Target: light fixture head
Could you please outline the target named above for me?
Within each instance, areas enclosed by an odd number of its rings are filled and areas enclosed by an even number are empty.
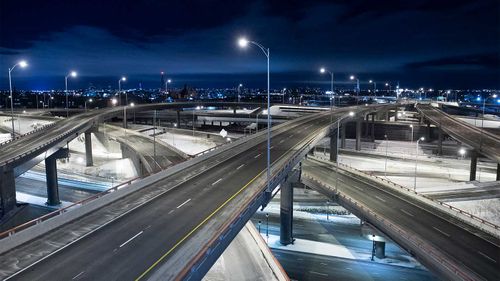
[[[350,115],[351,117],[355,115],[356,114],[352,111],[350,111],[349,113],[349,117]]]
[[[171,83],[172,81],[173,80],[169,79],[168,78],[167,83]]]
[[[93,99],[91,98],[87,101],[89,102],[93,102]]]
[[[326,69],[322,67],[321,69],[320,67],[320,73],[325,73],[326,71]]]
[[[134,107],[135,105],[134,101],[133,103],[132,101],[130,104],[131,107]]]
[[[117,99],[113,98],[112,101],[111,101],[113,105],[116,105],[117,103]]]
[[[75,71],[71,71],[70,74],[71,77],[77,77],[77,72]]]
[[[462,154],[462,156],[465,155],[466,151],[464,148],[460,148],[459,152],[461,156]]]
[[[424,141],[426,139],[424,137],[420,137],[420,141]]]
[[[238,45],[243,48],[247,46],[249,42],[246,38],[243,37],[238,40]]]
[[[18,63],[20,67],[24,68],[28,66],[27,62],[24,60],[22,60]]]
[[[126,77],[122,77],[121,80],[122,81],[126,81],[128,79]]]
[[[369,83],[373,83],[373,80],[369,80]]]
[[[353,76],[352,74],[350,77],[350,80],[354,80],[355,78],[354,74]]]

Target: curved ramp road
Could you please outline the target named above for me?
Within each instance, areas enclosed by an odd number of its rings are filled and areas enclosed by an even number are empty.
[[[441,127],[443,131],[457,140],[464,143],[480,152],[485,156],[499,163],[500,163],[500,136],[488,132],[457,119],[428,104],[418,104],[416,107],[419,112],[434,125]]]

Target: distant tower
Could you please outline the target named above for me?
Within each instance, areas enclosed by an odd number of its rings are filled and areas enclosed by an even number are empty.
[[[160,90],[163,89],[163,88],[165,85],[164,73],[165,72],[161,71],[161,77],[160,86]]]

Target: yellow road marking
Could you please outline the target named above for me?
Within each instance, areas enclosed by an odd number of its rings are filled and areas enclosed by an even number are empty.
[[[208,216],[194,228],[181,239],[170,249],[164,254],[139,276],[134,280],[137,281],[141,279],[145,276],[157,265],[164,259],[181,244],[188,238],[198,229],[233,199],[238,195],[246,188],[257,178],[263,174],[267,169],[267,168],[263,170],[248,182],[234,194],[229,198]],[[291,147],[287,152],[283,154],[276,160],[271,164],[273,164],[279,161],[293,149]],[[321,130],[320,128],[315,131]]]

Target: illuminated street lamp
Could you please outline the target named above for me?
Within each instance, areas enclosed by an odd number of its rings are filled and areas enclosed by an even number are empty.
[[[241,96],[241,87],[244,85],[240,83],[240,85],[239,83],[237,90],[238,88],[238,104],[240,102]]]
[[[330,74],[331,78],[331,94],[333,95],[334,79],[334,74],[330,71],[323,67],[320,69],[320,73],[326,73]]]
[[[111,101],[113,106],[115,106],[118,102],[116,98],[113,98]]]
[[[370,85],[371,84],[374,84],[374,92],[373,90],[375,97],[376,95],[377,87],[377,83],[375,81],[371,80],[369,80]]]
[[[462,158],[463,159],[466,153],[466,150],[464,148],[460,148],[459,153]]]
[[[194,139],[195,131],[195,111],[198,110],[202,109],[202,107],[198,106],[196,106],[192,111],[193,115],[192,113],[192,135]]]
[[[69,77],[73,77],[73,78],[77,77],[77,73],[76,71],[72,71],[67,75],[65,77],[65,84],[66,102],[66,109],[67,117],[69,117],[69,112],[68,95],[68,79]]]
[[[385,86],[389,88],[389,93],[388,91],[389,95],[391,91],[391,84],[387,82],[386,81]]]
[[[121,106],[121,84],[122,80],[124,83],[127,79],[127,78],[123,76],[124,77],[122,77],[118,80],[118,84],[119,88],[118,87],[119,95],[119,103]],[[125,104],[127,104],[128,100],[127,102],[127,98],[126,96],[126,100]]]
[[[356,80],[356,95],[357,99],[356,100],[356,104],[358,104],[359,95],[360,89],[359,83],[359,79],[357,78],[353,75],[351,75],[350,78],[350,80]]]
[[[351,110],[348,114],[342,117],[337,120],[337,130],[336,139],[337,137],[336,144],[336,154],[337,156],[336,163],[337,161],[336,166],[335,173],[336,171],[336,177],[335,188],[338,188],[338,175],[339,157],[339,140],[340,122],[344,119],[350,117],[354,117],[355,115],[356,114],[352,111]]]
[[[270,62],[270,50],[259,43],[254,41],[250,41],[243,37],[238,40],[238,45],[242,48],[247,47],[249,43],[259,47],[266,57],[267,59],[267,192],[271,192],[270,181],[270,154],[271,132],[270,109],[270,72],[269,68]]]
[[[11,73],[15,68],[15,67],[19,65],[22,68],[24,68],[28,66],[27,62],[23,60],[20,61],[10,68],[8,69],[9,87],[10,96],[11,106],[11,112],[12,132],[12,139],[16,138],[15,137],[14,121],[13,102],[13,97],[12,84]]]
[[[171,79],[167,79],[165,82],[165,88],[166,92],[165,90],[166,96],[168,96],[168,84],[172,82],[172,80]]]
[[[424,141],[425,139],[426,138],[422,137],[416,142],[416,147],[415,164],[414,186],[414,190],[416,193],[417,177],[417,172],[418,156],[418,151],[419,143],[420,141]]]
[[[92,103],[93,101],[93,99],[91,98],[87,100],[84,102],[85,113],[86,111],[87,113],[87,102]]]

